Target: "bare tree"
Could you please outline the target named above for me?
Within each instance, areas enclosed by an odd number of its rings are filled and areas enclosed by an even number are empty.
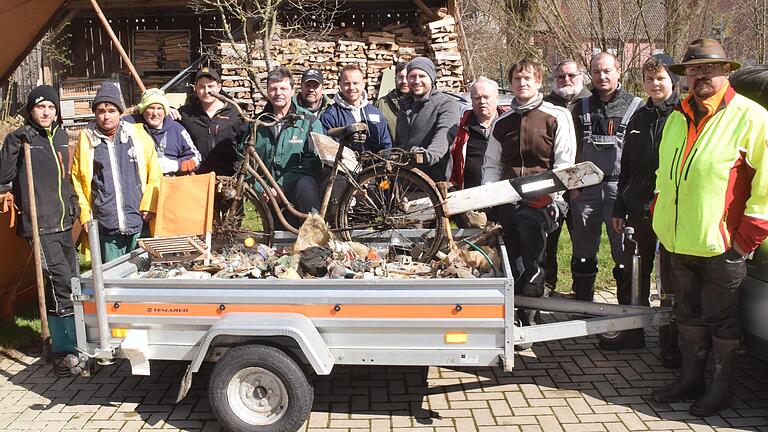
[[[261,79],[266,71],[274,65],[274,44],[279,35],[283,35],[310,40],[320,40],[333,29],[334,19],[341,9],[338,0],[191,0],[189,4],[196,13],[214,13],[218,15],[221,28],[212,30],[222,32],[222,42],[228,42],[233,49],[231,54],[238,60],[239,65],[246,71],[253,86],[266,98],[266,91]]]

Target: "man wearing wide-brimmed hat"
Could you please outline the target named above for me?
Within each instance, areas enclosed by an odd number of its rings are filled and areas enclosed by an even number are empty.
[[[682,62],[669,66],[672,72],[686,76],[691,93],[667,120],[660,145],[653,216],[653,228],[665,249],[670,252],[670,270],[661,284],[674,287],[676,298],[675,315],[678,325],[681,356],[681,374],[676,382],[653,391],[654,400],[667,403],[695,399],[689,410],[696,416],[711,416],[730,406],[732,373],[736,354],[742,335],[738,297],[740,284],[746,273],[745,259],[768,235],[768,112],[762,106],[735,92],[728,82],[729,74],[740,67],[739,63],[728,58],[718,41],[711,39],[697,39],[690,44]],[[704,372],[710,350],[715,360],[713,379],[705,389]]]

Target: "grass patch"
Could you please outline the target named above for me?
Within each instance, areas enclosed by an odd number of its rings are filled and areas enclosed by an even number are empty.
[[[567,229],[563,229],[559,240],[558,249],[558,274],[557,291],[566,293],[571,292],[572,281],[572,277],[570,269],[570,262],[572,254],[572,245],[570,236]],[[616,284],[613,278],[612,269],[614,265],[610,250],[610,245],[604,228],[603,230],[598,255],[598,267],[599,269],[596,281],[596,290],[606,290],[616,293]]]
[[[12,321],[0,322],[0,348],[5,349],[13,349],[25,352],[31,349],[39,349],[41,342],[41,325],[39,315],[37,302],[33,302],[21,310],[17,311],[16,315]]]

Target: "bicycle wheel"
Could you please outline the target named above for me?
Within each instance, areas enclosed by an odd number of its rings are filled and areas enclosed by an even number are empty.
[[[382,166],[375,166],[363,172],[356,180],[359,188],[352,184],[347,187],[341,200],[337,213],[337,226],[343,238],[350,240],[354,231],[355,239],[365,242],[382,243],[399,254],[407,254],[420,261],[426,261],[433,257],[440,247],[445,235],[445,221],[438,193],[427,180],[411,170],[395,167],[388,171]]]
[[[237,243],[246,237],[252,237],[256,242],[264,244],[271,245],[274,231],[274,221],[270,210],[253,189],[246,185],[241,199],[227,198],[225,193],[217,193],[214,206],[214,231],[220,239],[219,243]]]

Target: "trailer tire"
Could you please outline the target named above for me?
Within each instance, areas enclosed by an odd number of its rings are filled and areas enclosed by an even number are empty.
[[[211,408],[224,429],[233,432],[293,432],[298,430],[309,416],[312,406],[314,394],[312,383],[299,365],[284,352],[277,348],[263,345],[244,345],[229,349],[215,365],[209,383],[209,396]]]

